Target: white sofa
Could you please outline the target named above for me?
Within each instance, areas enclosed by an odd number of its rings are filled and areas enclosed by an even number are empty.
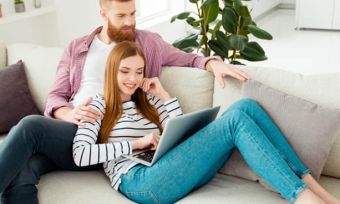
[[[102,171],[82,172],[56,171],[43,176],[39,185],[39,201],[43,204],[54,204],[61,203],[66,204],[107,203],[133,203],[111,188],[108,180]],[[219,104],[224,111],[231,103],[242,97],[241,90],[243,84],[230,78],[226,78],[226,88],[222,90],[211,74],[197,69],[175,68],[164,68],[161,79],[170,93],[177,96],[186,113],[194,110]],[[324,75],[305,76],[295,73],[274,69],[255,67],[239,67],[253,78],[276,89],[298,96],[327,107],[340,108],[340,73]],[[6,46],[0,43],[0,68],[8,64],[14,64],[21,58],[26,66],[26,72],[33,97],[39,109],[43,111],[45,98],[54,80],[57,65],[62,52],[61,48],[44,47],[30,44],[15,44]],[[280,203],[288,203],[277,194],[269,191],[255,182],[225,175],[222,170],[207,185],[183,198],[177,203],[239,203],[247,204],[260,203],[265,204]],[[338,136],[323,172],[320,182],[325,188],[340,199],[340,136]],[[0,142],[7,136],[1,135]]]

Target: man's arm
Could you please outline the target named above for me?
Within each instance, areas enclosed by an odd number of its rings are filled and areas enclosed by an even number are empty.
[[[237,79],[241,81],[245,81],[250,79],[250,78],[247,74],[233,66],[229,64],[227,64],[221,61],[213,60],[209,60],[206,64],[206,70],[212,72],[222,88],[224,88],[224,77],[229,76],[230,76]]]
[[[101,117],[99,113],[91,108],[86,107],[92,100],[92,98],[88,98],[82,105],[75,107],[69,102],[72,95],[70,80],[70,69],[72,57],[72,48],[74,41],[65,49],[60,61],[57,70],[56,79],[52,89],[47,96],[45,112],[44,114],[49,117],[50,117],[77,124],[78,125],[84,125],[79,121],[82,119],[88,121],[95,121],[96,119]]]
[[[183,66],[196,67],[201,69],[205,69],[213,73],[215,77],[219,82],[222,88],[224,88],[224,77],[229,76],[244,81],[250,79],[248,75],[231,64],[227,64],[222,61],[220,57],[216,56],[206,57],[199,56],[196,54],[191,53],[187,53],[178,49],[174,47],[170,44],[166,42],[157,34],[154,39],[160,43],[156,43],[160,46],[162,50],[162,54],[163,66],[167,65],[172,66]]]
[[[60,61],[57,68],[56,79],[53,86],[51,91],[49,93],[46,100],[46,106],[44,114],[49,117],[54,117],[54,112],[59,108],[63,107],[67,107],[71,110],[73,108],[72,104],[68,103],[72,95],[71,91],[70,76],[71,51],[72,43],[64,50],[64,51]]]

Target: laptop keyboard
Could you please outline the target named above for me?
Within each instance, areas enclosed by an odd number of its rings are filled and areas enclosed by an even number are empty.
[[[151,162],[155,153],[155,151],[153,150],[148,150],[148,151],[140,153],[141,154],[136,155],[136,157],[145,161],[150,162]]]

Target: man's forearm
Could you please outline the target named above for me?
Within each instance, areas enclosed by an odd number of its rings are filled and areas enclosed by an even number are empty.
[[[52,114],[54,118],[59,119],[66,121],[66,117],[65,117],[72,109],[69,107],[61,107],[57,109],[52,113],[54,114]]]

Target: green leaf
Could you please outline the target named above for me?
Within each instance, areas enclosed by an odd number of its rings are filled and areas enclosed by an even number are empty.
[[[224,33],[220,31],[217,31],[216,34],[217,40],[220,45],[228,50],[230,49],[230,47],[228,43],[228,41]]]
[[[232,8],[226,7],[223,11],[222,19],[222,23],[223,27],[227,32],[235,34],[237,29],[237,17],[235,12]]]
[[[190,53],[194,51],[194,48],[192,47],[188,47],[186,48],[180,49],[185,52]]]
[[[189,0],[189,2],[196,4],[198,1],[199,0]]]
[[[222,47],[217,40],[210,40],[208,44],[211,49],[219,56],[223,58],[228,58],[228,50]]]
[[[198,35],[199,34],[190,34],[190,35],[184,38],[176,40],[173,44],[173,46],[182,50],[186,48],[193,47],[198,47],[199,45],[197,41]]]
[[[200,20],[196,20],[195,18],[189,16],[186,20],[186,22],[190,25],[194,27],[198,27],[200,24]]]
[[[228,37],[228,44],[230,47],[230,49],[233,49],[243,51],[241,50],[245,49],[246,45],[247,45],[248,39],[246,36],[240,35],[236,35],[234,34]]]
[[[201,6],[202,9],[205,9],[208,5],[216,3],[216,1],[219,1],[217,0],[205,0]]]
[[[243,58],[249,61],[262,61],[267,59],[267,58],[263,49],[257,42],[250,42],[246,45],[245,49],[240,52],[242,58]]]
[[[241,11],[241,7],[243,6],[241,1],[239,0],[233,0],[233,4],[234,2],[233,7],[238,14],[240,15]]]
[[[250,16],[250,14],[247,6],[240,6],[239,11],[239,15],[245,18],[251,17]]]
[[[189,16],[191,12],[183,12],[179,14],[172,17],[171,19],[171,23],[175,21],[176,19],[180,19],[181,20],[185,19]]]
[[[271,34],[270,34],[266,31],[261,29],[254,25],[248,25],[248,29],[250,33],[251,33],[256,37],[261,39],[272,40],[273,38]]]
[[[208,0],[202,5],[202,6],[204,13],[204,25],[207,26],[207,25],[215,20],[216,20],[217,17],[219,12],[219,5],[218,0]],[[209,3],[205,4],[207,3],[206,2],[211,2]]]

